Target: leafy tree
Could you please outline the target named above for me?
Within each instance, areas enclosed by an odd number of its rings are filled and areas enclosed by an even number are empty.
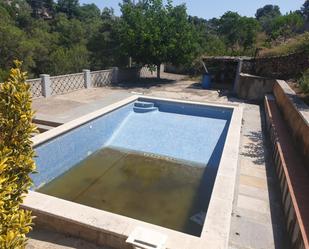
[[[259,30],[259,24],[254,18],[242,17],[236,12],[227,12],[219,19],[219,24],[218,31],[221,36],[224,37],[226,43],[228,47],[230,47],[233,53],[236,51],[241,49],[246,50],[253,47],[255,43],[256,37]]]
[[[104,8],[101,15],[102,20],[99,27],[97,32],[92,35],[88,43],[88,48],[91,53],[91,62],[92,66],[95,70],[112,66],[122,66],[127,63],[127,59],[125,59],[125,55],[121,54],[119,31],[120,25],[120,18],[116,17],[113,10],[114,9]]]
[[[273,20],[272,24],[271,25],[271,33],[270,35],[272,39],[284,38],[284,41],[288,38],[292,36],[296,33],[300,31],[304,24],[304,21],[302,17],[299,13],[295,12],[290,13],[283,16],[279,16]]]
[[[122,24],[120,30],[120,34],[123,50],[137,62],[143,65],[157,66],[157,77],[160,78],[160,67],[161,63],[175,63],[173,64],[190,63],[194,58],[198,51],[197,34],[192,24],[189,23],[185,5],[180,5],[173,8],[172,1],[168,1],[168,3],[165,7],[162,0],[156,0],[142,1],[135,5],[129,0],[121,3],[122,19]]]
[[[27,30],[28,35],[32,38],[29,38],[33,48],[32,60],[34,62],[32,66],[27,68],[28,71],[30,71],[29,76],[32,77],[36,77],[40,74],[44,72],[49,73],[49,67],[51,60],[50,54],[54,51],[58,49],[60,45],[60,34],[56,32],[52,32],[52,29],[45,20],[40,19],[35,21],[32,25],[30,30]]]
[[[308,22],[309,20],[309,0],[306,0],[301,9],[301,11],[303,15],[306,19]]]
[[[260,30],[260,26],[259,23],[253,18],[243,17],[241,18],[241,22],[240,24],[242,28],[240,43],[243,47],[244,51],[248,49],[250,49],[254,47],[256,42],[257,35]]]
[[[58,0],[57,4],[56,5],[56,9],[59,13],[60,12],[64,13],[70,18],[78,17],[79,15],[79,9],[80,5],[79,4],[79,0]]]
[[[202,53],[208,56],[218,56],[227,54],[227,48],[225,43],[224,42],[219,36],[211,34],[208,34],[205,38],[204,43],[202,43]]]
[[[51,75],[59,75],[68,73],[72,73],[79,72],[83,69],[89,67],[89,53],[85,45],[76,45],[70,48],[60,48],[54,51],[50,54],[50,61],[48,71]]]
[[[100,18],[101,12],[99,8],[94,4],[84,4],[83,6],[79,7],[79,19],[82,21],[92,20],[93,19]]]
[[[231,50],[237,49],[239,46],[238,41],[239,43],[241,31],[241,26],[239,25],[241,18],[241,17],[238,13],[234,12],[227,12],[220,18],[218,31],[220,35],[224,37],[227,45],[233,49]]]
[[[262,44],[272,47],[272,40],[284,40],[304,30],[303,22],[300,17],[309,21],[308,14],[309,0],[306,0],[301,10],[282,16],[279,7],[274,5],[267,5],[257,10],[255,19],[242,16],[234,12],[227,12],[220,19],[214,18],[207,20],[197,17],[188,16],[184,5],[174,7],[171,0],[164,5],[162,0],[144,0],[140,1],[126,0],[121,4],[122,16],[117,18],[112,9],[105,8],[102,12],[95,4],[88,4],[80,5],[78,0],[0,0],[0,77],[4,78],[9,71],[13,59],[19,58],[24,61],[23,65],[31,77],[36,77],[41,73],[49,73],[53,74],[70,72],[74,69],[82,68],[82,65],[88,66],[92,69],[99,69],[114,66],[123,66],[127,64],[129,56],[133,58],[137,65],[148,65],[152,68],[162,63],[184,64],[189,63],[201,54],[210,55],[251,55],[255,47]],[[80,51],[84,57],[77,61],[77,68],[72,64],[79,55],[68,57],[74,51]]]
[[[82,22],[77,19],[68,19],[67,16],[61,13],[56,17],[54,27],[54,31],[59,33],[59,42],[61,46],[68,47],[81,43],[85,43],[86,30],[82,23]]]
[[[43,18],[50,19],[54,11],[54,4],[53,0],[27,0],[27,3],[31,6],[32,10],[32,13],[33,17],[38,18]]]
[[[281,15],[280,9],[279,6],[275,5],[265,5],[264,7],[260,8],[257,10],[255,15],[257,20],[260,20],[262,18],[266,18],[264,17],[270,18],[274,18]]]
[[[12,20],[10,15],[7,9],[0,3],[0,22],[1,26],[3,24],[13,24],[13,20]]]
[[[0,43],[0,68],[10,68],[12,65],[12,61],[18,58],[20,58],[24,56],[21,51],[25,49],[22,48],[23,44],[21,42],[26,41],[26,35],[22,30],[15,26],[11,25],[0,25],[0,38],[1,36]]]
[[[258,9],[255,15],[257,20],[258,20],[262,28],[262,30],[268,34],[271,33],[271,24],[275,18],[276,18],[282,15],[281,14],[279,6],[275,5],[266,5],[262,8]]]

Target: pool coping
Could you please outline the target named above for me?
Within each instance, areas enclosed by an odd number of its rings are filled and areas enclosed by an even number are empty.
[[[134,95],[123,100],[81,117],[32,138],[34,147],[92,120],[139,99],[158,100],[177,103],[192,104],[203,106],[221,107],[233,109],[233,113],[227,135],[212,194],[202,232],[200,237],[193,236],[131,218],[108,212],[71,202],[36,192],[30,191],[23,204],[23,208],[33,211],[33,214],[37,216],[37,223],[50,226],[57,231],[84,238],[101,245],[106,245],[118,248],[130,248],[124,241],[136,227],[145,227],[159,232],[168,236],[167,244],[167,248],[172,249],[183,249],[222,248],[228,248],[228,243],[237,171],[242,117],[243,109],[241,105],[189,101],[156,97],[141,95]]]

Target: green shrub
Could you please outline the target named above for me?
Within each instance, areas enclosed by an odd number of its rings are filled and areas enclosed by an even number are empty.
[[[261,55],[264,56],[276,56],[285,55],[293,53],[305,53],[309,55],[309,32],[304,33],[304,34],[296,36],[295,38],[291,39],[287,42],[269,49],[265,49],[265,51],[263,51]]]
[[[308,70],[304,72],[303,76],[299,79],[298,83],[301,89],[304,93],[309,93],[309,68]]]
[[[32,222],[31,211],[22,210],[20,206],[32,183],[30,176],[35,170],[34,156],[34,152],[32,148],[31,135],[36,131],[36,127],[32,124],[33,112],[31,108],[31,95],[29,90],[30,86],[26,82],[26,73],[21,71],[21,63],[15,60],[15,68],[11,69],[8,80],[0,84],[0,248],[7,249],[15,249],[24,248],[26,243],[26,235],[31,229]]]

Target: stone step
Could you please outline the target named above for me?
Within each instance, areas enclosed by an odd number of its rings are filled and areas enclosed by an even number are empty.
[[[33,119],[33,123],[38,124],[44,125],[52,127],[56,127],[62,125],[63,123],[56,122],[52,121],[46,120],[35,118]]]
[[[145,108],[154,107],[154,103],[148,102],[147,102],[138,101],[134,103],[135,108],[136,107],[140,107]]]
[[[156,111],[159,109],[156,107],[146,107],[148,108],[140,107],[135,107],[133,108],[134,112],[139,113],[144,113]]]
[[[36,124],[35,122],[35,124],[37,127],[40,133],[43,133],[51,129],[55,128],[55,127],[42,124]]]

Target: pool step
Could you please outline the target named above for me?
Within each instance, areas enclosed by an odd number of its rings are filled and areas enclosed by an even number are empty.
[[[33,123],[37,126],[39,133],[43,133],[54,128],[59,126],[63,124],[63,123],[56,122],[52,121],[46,120],[35,118],[33,119]]]
[[[133,110],[137,113],[145,113],[155,111],[159,109],[153,105],[155,104],[151,102],[149,102],[138,101],[134,103],[134,105]]]
[[[40,124],[34,124],[36,125],[39,132],[39,133],[43,133],[51,129],[55,128],[56,127]]]
[[[142,107],[136,107],[136,106],[133,108],[134,112],[139,113],[143,113],[152,112],[158,110],[158,108],[156,107],[144,107],[146,108]]]
[[[146,102],[138,101],[134,103],[135,108],[136,107],[147,108],[154,107],[154,103],[148,102]]]

